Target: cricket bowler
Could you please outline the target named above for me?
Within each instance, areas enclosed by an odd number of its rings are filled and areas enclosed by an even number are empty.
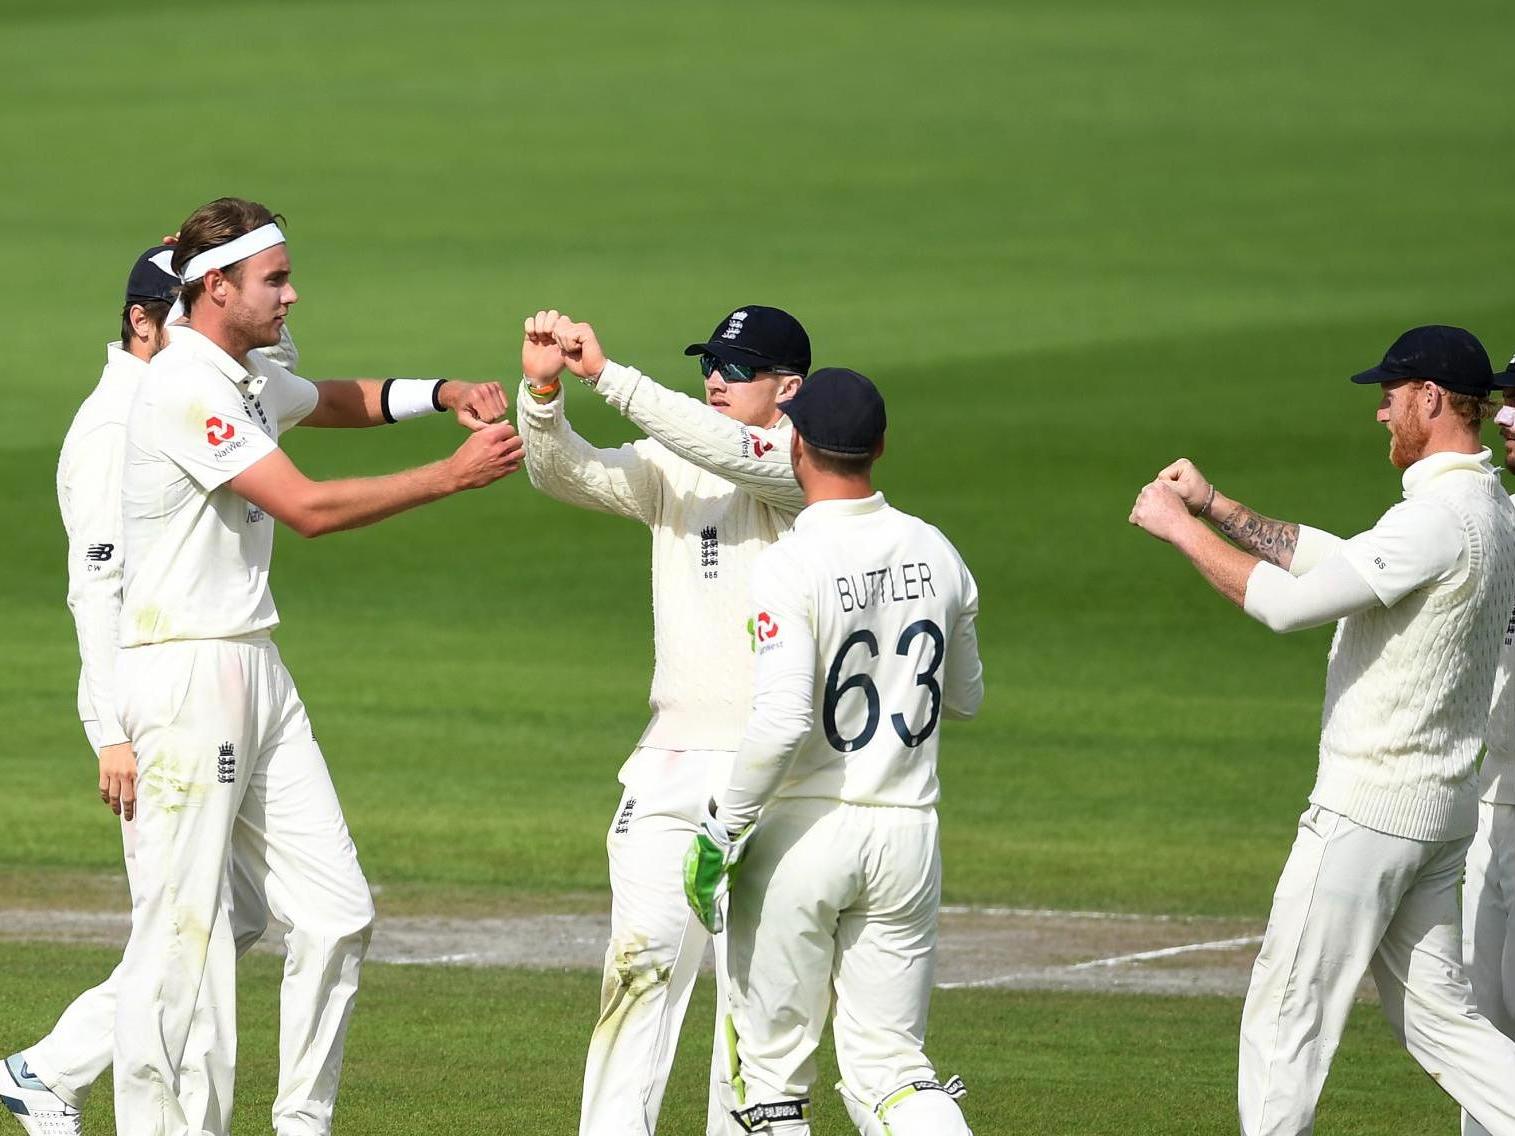
[[[791,533],[763,552],[752,569],[749,633],[756,658],[752,709],[729,783],[704,812],[703,831],[688,849],[684,879],[689,906],[711,930],[720,930],[723,893],[729,888],[727,967],[739,1058],[739,1095],[728,1131],[808,1135],[816,1052],[835,991],[833,1030],[845,1108],[862,1136],[972,1136],[956,1100],[964,1091],[959,1077],[942,1082],[924,1052],[941,891],[937,765],[943,719],[973,717],[983,700],[983,679],[975,629],[977,584],[952,544],[934,526],[890,506],[873,486],[872,467],[884,450],[885,405],[873,382],[852,370],[818,369],[782,408],[793,424],[792,465],[807,502]]]
[[[261,204],[224,197],[199,208],[183,223],[172,260],[188,319],[143,374],[127,421],[122,482],[124,563],[114,703],[138,762],[133,926],[120,968],[114,1034],[116,1120],[119,1131],[136,1136],[181,1136],[192,1131],[180,1074],[193,1015],[206,1006],[234,1021],[235,947],[221,903],[228,858],[245,865],[271,917],[290,927],[280,1011],[281,1072],[274,1109],[277,1136],[323,1136],[330,1131],[344,1040],[374,915],[371,898],[309,718],[271,636],[279,620],[269,585],[274,519],[308,537],[358,527],[467,489],[483,487],[520,468],[522,443],[501,417],[507,404],[499,386],[420,379],[306,381],[255,352],[276,343],[295,294],[288,249],[278,218]],[[323,481],[307,479],[278,445],[281,432],[295,426],[372,427],[449,409],[472,431],[455,453],[436,463],[386,476]],[[213,1084],[205,1131],[225,1133],[231,1101],[230,1072],[225,1084]]]
[[[166,244],[147,249],[135,260],[127,280],[119,341],[107,344],[106,363],[97,385],[79,408],[64,439],[57,471],[57,498],[67,537],[68,604],[74,620],[81,661],[76,705],[87,740],[97,755],[100,797],[122,821],[123,852],[129,887],[134,874],[136,757],[116,715],[113,693],[124,552],[121,531],[121,474],[127,416],[150,359],[169,342],[166,321],[181,281],[170,269],[173,248]],[[0,1071],[0,1098],[31,1136],[81,1133],[81,1112],[92,1086],[111,1063],[117,978],[114,974],[71,1002],[47,1037],[6,1059]],[[198,1132],[203,1125],[207,1064],[231,1059],[217,1048],[213,1015],[198,1014],[181,1068],[185,1095]],[[231,919],[239,953],[260,937],[267,923],[245,874],[233,871]],[[259,351],[290,367],[299,354],[285,327],[279,345]]]
[[[1182,552],[1214,589],[1275,631],[1288,632],[1339,620],[1328,660],[1317,778],[1278,886],[1242,1013],[1238,1107],[1244,1136],[1301,1136],[1312,1131],[1317,1102],[1363,972],[1371,970],[1388,1023],[1418,1063],[1483,1127],[1497,1136],[1515,1136],[1515,1045],[1475,1009],[1463,965],[1457,891],[1479,812],[1476,761],[1483,741],[1499,652],[1515,600],[1515,509],[1478,437],[1494,378],[1482,345],[1464,329],[1439,325],[1411,329],[1394,342],[1379,365],[1353,376],[1353,382],[1382,387],[1377,420],[1388,428],[1390,462],[1403,472],[1404,497],[1370,529],[1346,540],[1301,524],[1273,521],[1221,493],[1186,458],[1169,465],[1139,495],[1129,520]]]

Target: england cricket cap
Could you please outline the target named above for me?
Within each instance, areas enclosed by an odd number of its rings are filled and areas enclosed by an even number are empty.
[[[690,344],[683,353],[689,356],[709,353],[723,360],[764,369],[781,369],[804,375],[810,371],[811,348],[808,336],[800,322],[784,310],[758,305],[747,305],[733,311],[718,324],[706,342]]]
[[[126,285],[125,302],[129,305],[135,302],[160,301],[171,303],[175,300],[180,281],[169,267],[174,250],[171,246],[157,245],[143,252],[137,259],[132,268]]]
[[[1494,373],[1492,381],[1494,387],[1503,389],[1515,387],[1515,358],[1512,358],[1503,371]]]
[[[841,368],[821,368],[805,379],[795,397],[778,404],[803,440],[816,448],[843,454],[871,454],[884,435],[887,424],[883,397],[873,383],[859,372]]]
[[[1376,384],[1408,379],[1431,381],[1451,392],[1483,397],[1488,395],[1495,381],[1488,355],[1479,340],[1470,332],[1462,328],[1443,325],[1429,325],[1411,329],[1400,336],[1390,347],[1378,366],[1352,376],[1352,382],[1362,384]]]

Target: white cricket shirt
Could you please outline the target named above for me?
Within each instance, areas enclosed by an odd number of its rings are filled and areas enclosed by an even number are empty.
[[[790,527],[804,500],[790,466],[791,427],[786,418],[770,430],[749,427],[688,396],[666,389],[633,368],[608,363],[594,390],[650,436],[615,449],[597,449],[573,430],[564,413],[562,393],[543,405],[531,397],[523,383],[516,406],[529,477],[534,487],[559,501],[634,519],[648,526],[652,537],[652,583],[655,660],[649,703],[653,714],[639,745],[668,750],[736,750],[751,696],[752,657],[745,632],[748,581],[755,557]]]
[[[978,596],[975,580],[952,544],[934,526],[889,506],[880,492],[866,499],[818,501],[800,513],[793,531],[761,555],[753,572],[751,639],[756,658],[752,712],[718,816],[732,830],[752,821],[769,796],[827,798],[860,805],[930,807],[939,797],[937,762],[942,718],[971,718],[983,699],[983,677],[975,630]]]
[[[56,481],[58,503],[67,538],[68,605],[74,620],[81,661],[77,698],[78,712],[93,749],[128,741],[114,710],[114,665],[121,598],[121,582],[124,551],[122,538],[121,481],[126,422],[140,382],[149,366],[116,343],[107,344],[106,363],[98,383],[79,408],[65,436],[58,463]]]
[[[169,345],[149,364],[127,423],[122,499],[125,560],[119,643],[122,648],[173,640],[227,638],[275,628],[279,620],[268,582],[275,521],[224,484],[275,450],[280,433],[309,415],[318,403],[317,387],[254,352],[246,366],[188,327],[175,330]]]

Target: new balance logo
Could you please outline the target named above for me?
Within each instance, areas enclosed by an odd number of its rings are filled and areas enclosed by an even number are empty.
[[[219,783],[235,783],[235,752],[233,743],[228,741],[221,744],[218,749],[218,764],[217,779]]]
[[[700,563],[703,570],[703,576],[707,579],[715,579],[718,575],[718,532],[716,526],[705,526],[701,531]]]
[[[87,559],[98,562],[108,561],[112,558],[115,546],[111,543],[102,543],[89,546],[86,552]]]

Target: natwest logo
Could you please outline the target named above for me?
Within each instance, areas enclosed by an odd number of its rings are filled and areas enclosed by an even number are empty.
[[[774,443],[768,442],[758,437],[753,436],[752,443],[752,450],[754,458],[762,458],[767,452],[774,450]]]
[[[213,416],[206,420],[207,440],[213,446],[220,446],[237,435],[234,424],[224,422],[221,418]]]
[[[758,642],[763,643],[770,641],[779,634],[779,626],[775,618],[765,611],[760,611],[756,619],[755,635]]]

